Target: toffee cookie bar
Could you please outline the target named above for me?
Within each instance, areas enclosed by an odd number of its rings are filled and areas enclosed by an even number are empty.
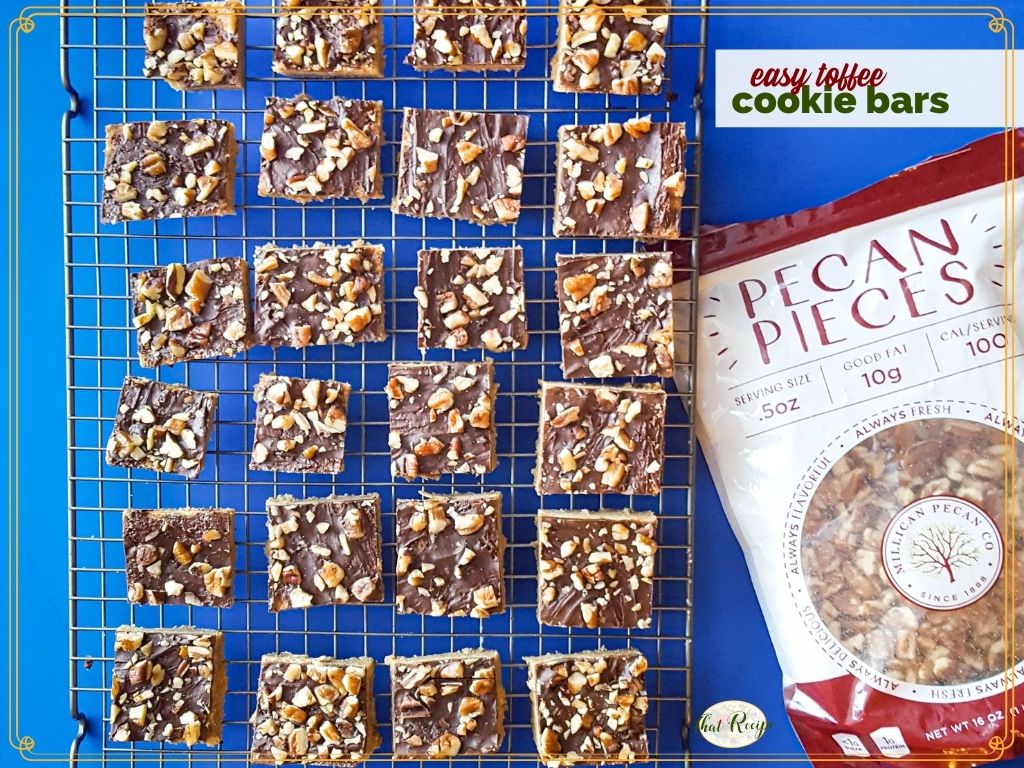
[[[146,54],[143,71],[144,76],[162,78],[175,89],[185,91],[211,89],[238,89],[244,86],[244,5],[236,0],[224,0],[220,2],[195,2],[186,0],[179,2],[159,2],[146,4],[143,26]]]
[[[420,250],[418,258],[418,284],[415,291],[418,307],[418,340],[420,348],[483,348],[495,353],[526,348],[528,340],[526,322],[522,248],[439,249]]]
[[[340,659],[278,653],[262,655],[256,709],[250,720],[253,731],[249,760],[257,764],[300,763],[322,765],[352,764],[366,760],[381,743],[375,722],[373,691],[374,660],[367,657]]]
[[[263,197],[284,197],[300,203],[335,198],[356,198],[363,202],[383,196],[380,162],[383,102],[335,98],[317,102],[304,94],[290,99],[268,97],[260,148],[261,159],[258,192]]]
[[[414,0],[414,43],[405,63],[420,71],[443,69],[456,71],[519,70],[525,65],[526,33],[525,0]]]
[[[582,763],[628,763],[646,761],[649,755],[645,724],[648,701],[645,685],[646,658],[635,650],[602,651],[587,653],[527,657],[528,683],[532,705],[532,727],[540,758],[549,766],[567,766]]]
[[[106,447],[106,461],[109,465],[181,474],[191,479],[198,476],[205,461],[218,397],[216,393],[193,390],[181,385],[158,382],[128,375],[124,380],[114,420],[114,426]]]
[[[183,121],[148,121],[107,125],[106,130],[105,161],[101,216],[103,223],[154,219],[234,214],[234,188],[236,160],[238,153],[233,124],[208,118]]]
[[[673,310],[671,289],[673,277],[670,253],[635,253],[631,254],[570,255],[559,254],[556,258],[556,281],[559,303],[559,324],[562,348],[562,371],[566,378],[654,375],[669,377],[673,375]]]
[[[424,478],[437,479],[442,473],[464,473],[483,474],[497,466],[496,433],[493,417],[496,388],[492,361],[474,363],[434,362],[420,363],[393,363],[388,365],[389,379],[386,387],[390,421],[389,443],[393,476],[409,479]]]
[[[361,496],[333,496],[300,500],[288,495],[273,497],[267,500],[269,587],[270,611],[347,603],[379,602],[383,599],[379,494]]]
[[[681,123],[654,123],[649,116],[618,123],[586,126],[561,126],[558,132],[554,232],[555,236],[651,239],[678,239],[685,184],[685,126]]]
[[[505,693],[501,683],[500,660],[496,651],[466,649],[455,653],[415,657],[388,657],[392,681],[392,719],[394,730],[394,757],[400,759],[439,759],[492,753],[498,750],[504,738]]]
[[[273,347],[300,348],[313,345],[342,344],[351,345],[366,341],[384,340],[383,297],[383,250],[381,246],[357,242],[345,247],[321,244],[284,248],[271,244],[258,247],[253,260],[256,275],[255,326],[256,343]]]
[[[437,616],[470,616],[481,619],[504,611],[503,555],[506,543],[501,530],[501,493],[429,495],[419,500],[401,500],[397,507],[396,603],[400,612]]]
[[[132,276],[133,322],[136,329],[140,362],[145,368],[185,361],[237,355],[252,346],[248,264],[244,259],[216,258],[189,264],[178,263],[138,273]]]
[[[299,77],[379,77],[383,74],[384,58],[383,29],[379,14],[377,0],[281,0],[281,8],[276,30],[273,70],[280,74]]]
[[[262,373],[254,391],[256,405],[255,436],[250,465],[253,470],[334,474],[343,472],[349,384],[330,380],[303,379]]]
[[[538,618],[541,623],[552,626],[599,628],[649,628],[651,624],[657,521],[653,514],[618,511],[561,511],[538,513]]]
[[[631,95],[661,93],[664,77],[665,35],[669,25],[669,3],[663,0],[559,0],[559,28],[556,53],[552,61],[552,74],[555,91],[570,93],[586,92]]]
[[[213,508],[146,509],[131,509],[124,512],[122,524],[129,602],[153,605],[177,604],[182,605],[228,607],[233,604],[233,581],[235,556],[233,510]]]
[[[222,632],[184,627],[163,630],[121,626],[115,633],[109,738],[114,742],[151,741],[182,743],[191,746],[200,743],[212,746],[220,743],[226,682]]]
[[[592,385],[541,382],[541,417],[535,487],[539,494],[582,493],[588,494],[611,493],[654,495],[660,492],[664,457],[664,429],[666,394],[659,385],[612,387]]]
[[[411,216],[464,219],[483,224],[511,224],[519,219],[528,116],[522,115],[405,108],[396,192],[392,205],[392,212]]]

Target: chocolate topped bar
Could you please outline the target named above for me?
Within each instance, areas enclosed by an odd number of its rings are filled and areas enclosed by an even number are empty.
[[[559,321],[562,349],[562,370],[566,378],[654,375],[668,377],[673,375],[673,310],[671,289],[673,277],[671,255],[666,253],[651,253],[579,255],[556,255],[556,280],[559,302]]]
[[[212,508],[183,508],[146,510],[132,509],[124,511],[122,524],[129,602],[153,605],[176,604],[182,605],[227,607],[233,605],[233,580],[235,556],[233,510]]]
[[[219,2],[195,2],[185,0],[178,2],[159,2],[146,4],[143,26],[146,54],[143,71],[145,76],[162,78],[175,89],[185,91],[211,89],[243,88],[244,82],[244,5],[236,0],[223,0]]]
[[[501,528],[501,493],[428,495],[420,500],[401,500],[397,507],[397,526],[396,603],[400,612],[437,616],[470,616],[481,619],[504,611],[503,560],[505,541]]]
[[[380,151],[382,143],[382,102],[335,98],[325,101],[314,100],[304,94],[290,99],[268,97],[260,148],[261,158],[258,193],[266,197],[283,197],[302,203],[333,198],[356,198],[362,201],[383,196],[380,168]]]
[[[414,39],[412,49],[405,62],[421,72],[443,69],[456,71],[517,70],[525,66],[526,34],[525,0],[414,0]]]
[[[244,259],[216,258],[187,264],[178,263],[135,274],[131,282],[133,305],[133,323],[136,328],[140,363],[147,368],[184,361],[236,355],[247,350],[252,344],[248,265]]]
[[[528,117],[524,115],[405,108],[396,192],[392,205],[392,212],[411,216],[465,219],[482,224],[515,222],[519,218]]]
[[[256,405],[255,436],[250,465],[251,469],[274,471],[334,474],[343,472],[349,384],[329,380],[304,379],[262,373],[254,391]]]
[[[216,393],[193,390],[181,385],[153,381],[128,375],[124,380],[114,420],[114,426],[106,447],[106,460],[109,465],[181,474],[189,478],[196,478],[204,465],[218,397]]]
[[[526,348],[528,340],[526,322],[522,248],[515,248],[431,249],[419,251],[418,282],[415,293],[418,305],[418,340],[420,348],[482,348],[496,353]]]
[[[238,153],[233,124],[208,118],[183,121],[149,121],[107,125],[106,130],[104,180],[100,219],[105,223],[137,220],[234,214],[234,185],[236,160]]]
[[[611,492],[628,494],[655,495],[660,491],[664,457],[664,426],[666,395],[660,385],[618,387],[542,382],[541,397],[541,417],[535,487],[540,494],[579,493],[593,494]]]
[[[383,71],[384,57],[383,31],[376,0],[281,0],[281,11],[277,21],[274,55],[273,70],[280,74],[301,77],[380,77]]]
[[[297,763],[323,765],[350,764],[366,760],[380,744],[374,713],[373,694],[374,660],[367,657],[339,659],[282,653],[262,655],[256,707],[250,720],[253,730],[249,761],[258,764]]]
[[[651,624],[657,520],[653,514],[624,511],[562,511],[538,513],[538,619],[543,624],[554,626],[598,628],[649,628]]]
[[[558,133],[554,234],[558,236],[651,239],[676,239],[681,236],[680,222],[685,184],[685,126],[681,123],[654,123],[647,117],[602,125],[560,127]]]
[[[379,494],[363,496],[333,496],[300,500],[288,494],[267,499],[269,587],[270,611],[347,603],[379,602],[383,599]]]
[[[497,462],[495,447],[496,433],[492,416],[496,391],[491,360],[475,363],[434,362],[422,363],[393,363],[388,365],[389,377],[387,387],[390,422],[389,442],[393,477],[437,479],[442,473],[467,473],[482,474],[494,468]]]
[[[390,667],[392,683],[392,719],[394,731],[394,757],[398,759],[440,759],[497,752],[504,737],[505,692],[502,686],[498,653],[492,651],[467,649],[455,653],[413,657],[389,656],[386,660]]]
[[[383,297],[383,247],[358,241],[350,245],[340,246],[321,244],[283,248],[271,243],[257,248],[254,259],[254,270],[256,274],[255,330],[256,344],[300,348],[313,345],[348,344],[384,340]]]
[[[664,40],[669,24],[669,3],[662,0],[560,0],[559,17],[560,21],[556,53],[552,61],[552,74],[555,91],[571,93],[581,92],[608,93],[624,95],[657,94],[663,89],[665,53]]]
[[[226,680],[223,652],[223,634],[218,631],[182,627],[163,630],[121,626],[115,632],[109,739],[115,742],[154,741],[180,743],[190,746],[200,743],[212,746],[220,743]]]
[[[525,658],[528,670],[528,683],[532,705],[532,723],[536,745],[541,758],[548,766],[567,766],[582,763],[629,763],[648,760],[648,747],[645,726],[648,701],[645,685],[646,658],[637,651],[623,650],[534,657]]]

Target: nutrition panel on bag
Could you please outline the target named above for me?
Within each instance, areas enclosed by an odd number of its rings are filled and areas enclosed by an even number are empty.
[[[927,324],[910,331],[819,357],[787,369],[731,386],[735,410],[747,420],[747,438],[839,408],[872,400],[883,394],[897,393],[981,366],[1004,363],[1006,347],[1007,317],[1003,304],[979,308],[950,319]]]

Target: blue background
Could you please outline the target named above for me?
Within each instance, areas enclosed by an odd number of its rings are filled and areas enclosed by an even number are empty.
[[[34,33],[20,36],[22,111],[17,120],[21,129],[21,332],[19,340],[21,444],[13,447],[20,459],[20,521],[10,535],[18,543],[21,677],[20,732],[36,738],[36,752],[65,752],[75,728],[67,716],[67,581],[63,292],[60,171],[60,117],[66,103],[58,76],[57,19],[39,18]],[[989,32],[983,18],[830,18],[747,16],[715,16],[711,21],[708,86],[705,94],[704,221],[720,223],[779,214],[829,201],[937,152],[947,151],[988,132],[984,130],[716,129],[714,125],[714,48],[1002,48],[1002,38]],[[694,716],[711,703],[734,697],[754,702],[766,713],[771,726],[762,740],[738,756],[793,754],[801,751],[782,708],[781,677],[741,553],[727,523],[703,461],[698,476],[694,626]],[[716,751],[696,734],[691,742],[695,754]],[[7,743],[0,747],[0,764],[17,755]],[[0,296],[8,296],[9,272],[0,272]],[[0,685],[9,690],[7,665],[0,669]],[[5,361],[11,340],[1,333]],[[10,715],[10,702],[4,699],[0,709]],[[1003,9],[1010,17],[1017,8],[1007,3]],[[4,636],[10,615],[3,612]],[[8,20],[15,10],[5,3]]]

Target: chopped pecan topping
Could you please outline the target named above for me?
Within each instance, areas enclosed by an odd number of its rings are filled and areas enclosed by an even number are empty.
[[[526,658],[533,711],[532,719],[540,758],[550,766],[568,766],[578,763],[629,763],[647,760],[648,752],[645,724],[648,702],[645,686],[646,658],[636,651],[628,650],[531,657]]]
[[[300,500],[288,495],[273,497],[267,500],[268,556],[268,592],[271,611],[348,603],[380,602],[383,598],[380,521],[380,497],[376,494],[361,496],[333,496]]]
[[[181,385],[167,384],[130,376],[124,380],[114,420],[114,427],[106,445],[106,460],[109,465],[131,468],[145,468],[160,472],[178,473],[190,478],[196,477],[204,464],[218,398],[217,394],[192,390]]]
[[[303,379],[262,373],[254,392],[256,404],[255,435],[250,467],[257,470],[296,472],[340,473],[344,467],[345,436],[347,425],[347,404],[350,388],[348,384],[330,380]]]
[[[123,534],[129,602],[153,605],[175,604],[227,607],[233,604],[232,584],[235,558],[233,512],[229,509],[197,508],[178,509],[128,510],[123,515]]]
[[[276,27],[273,70],[281,74],[300,77],[380,77],[383,73],[384,57],[383,27],[379,16],[378,3],[373,0],[282,0]]]
[[[394,363],[389,366],[389,380],[386,386],[390,417],[389,443],[393,476],[409,479],[423,477],[437,478],[444,473],[466,473],[483,474],[496,466],[495,431],[492,416],[496,388],[493,378],[493,363],[486,361],[480,363]]]
[[[654,515],[638,513],[605,511],[597,512],[543,512],[538,515],[538,617],[542,623],[555,626],[598,628],[650,628],[652,618],[657,521]]]
[[[559,130],[554,231],[556,235],[631,238],[643,240],[678,239],[685,181],[685,126],[679,123],[654,123],[647,117],[631,119],[621,124],[562,126]]]
[[[226,677],[223,653],[223,636],[221,632],[186,627],[164,630],[152,630],[122,625],[115,632],[109,738],[115,742],[154,741],[175,743],[216,745],[220,742]]]
[[[488,754],[497,751],[503,739],[504,702],[498,654],[492,651],[466,649],[454,654],[414,657],[388,657],[387,662],[391,668],[392,686],[392,720],[395,733],[394,748],[397,757],[426,759]]]
[[[140,362],[146,367],[239,354],[252,346],[248,266],[244,259],[216,258],[209,260],[149,270],[132,276],[133,322],[136,328]]]
[[[146,50],[143,71],[145,76],[162,78],[175,89],[186,91],[229,88],[238,89],[244,85],[244,5],[236,0],[221,0],[217,2],[193,2],[189,0],[181,0],[172,3],[160,2],[146,4],[143,31]]]
[[[397,507],[397,541],[400,576],[396,584],[396,603],[400,612],[439,616],[470,616],[481,619],[504,610],[503,558],[505,543],[501,528],[501,495],[497,493],[430,495],[420,500],[402,500]]]
[[[556,281],[559,297],[559,324],[562,346],[562,368],[566,378],[605,377],[647,375],[672,376],[674,359],[672,281],[672,266],[670,253],[638,253],[634,254],[558,255],[556,261]]]
[[[528,117],[519,115],[405,108],[396,192],[392,205],[393,212],[412,216],[466,219],[482,224],[514,223],[519,217],[525,142]]]
[[[176,217],[224,215],[234,213],[234,176],[238,151],[233,124],[221,120],[198,119],[178,121],[153,121],[107,125],[101,220],[107,223]]]
[[[301,203],[332,198],[357,198],[363,202],[383,195],[380,162],[383,102],[335,98],[319,101],[303,94],[290,99],[268,97],[260,148],[261,159],[258,193],[266,197],[284,197]]]
[[[541,393],[541,419],[536,474],[536,489],[541,494],[614,492],[652,495],[660,492],[664,455],[665,391],[659,386],[611,387],[543,382]]]
[[[454,71],[518,70],[525,65],[526,43],[525,0],[484,0],[470,3],[465,0],[414,0],[414,42],[406,63],[421,71],[444,69]]]
[[[256,763],[278,763],[295,762],[305,764],[349,763],[365,761],[380,743],[373,714],[373,685],[374,663],[372,658],[339,659],[278,653],[264,655],[261,664],[256,709],[251,718],[253,729],[250,760]]]
[[[426,249],[419,252],[418,284],[415,290],[419,313],[418,336],[420,348],[482,348],[492,352],[503,352],[527,347],[527,337],[522,249],[518,248],[496,249]]]
[[[287,346],[296,347],[359,343],[384,340],[383,247],[358,241],[346,246],[331,246],[320,243],[284,248],[271,244],[259,247],[255,253],[256,290],[254,323],[256,343],[276,347]]]

